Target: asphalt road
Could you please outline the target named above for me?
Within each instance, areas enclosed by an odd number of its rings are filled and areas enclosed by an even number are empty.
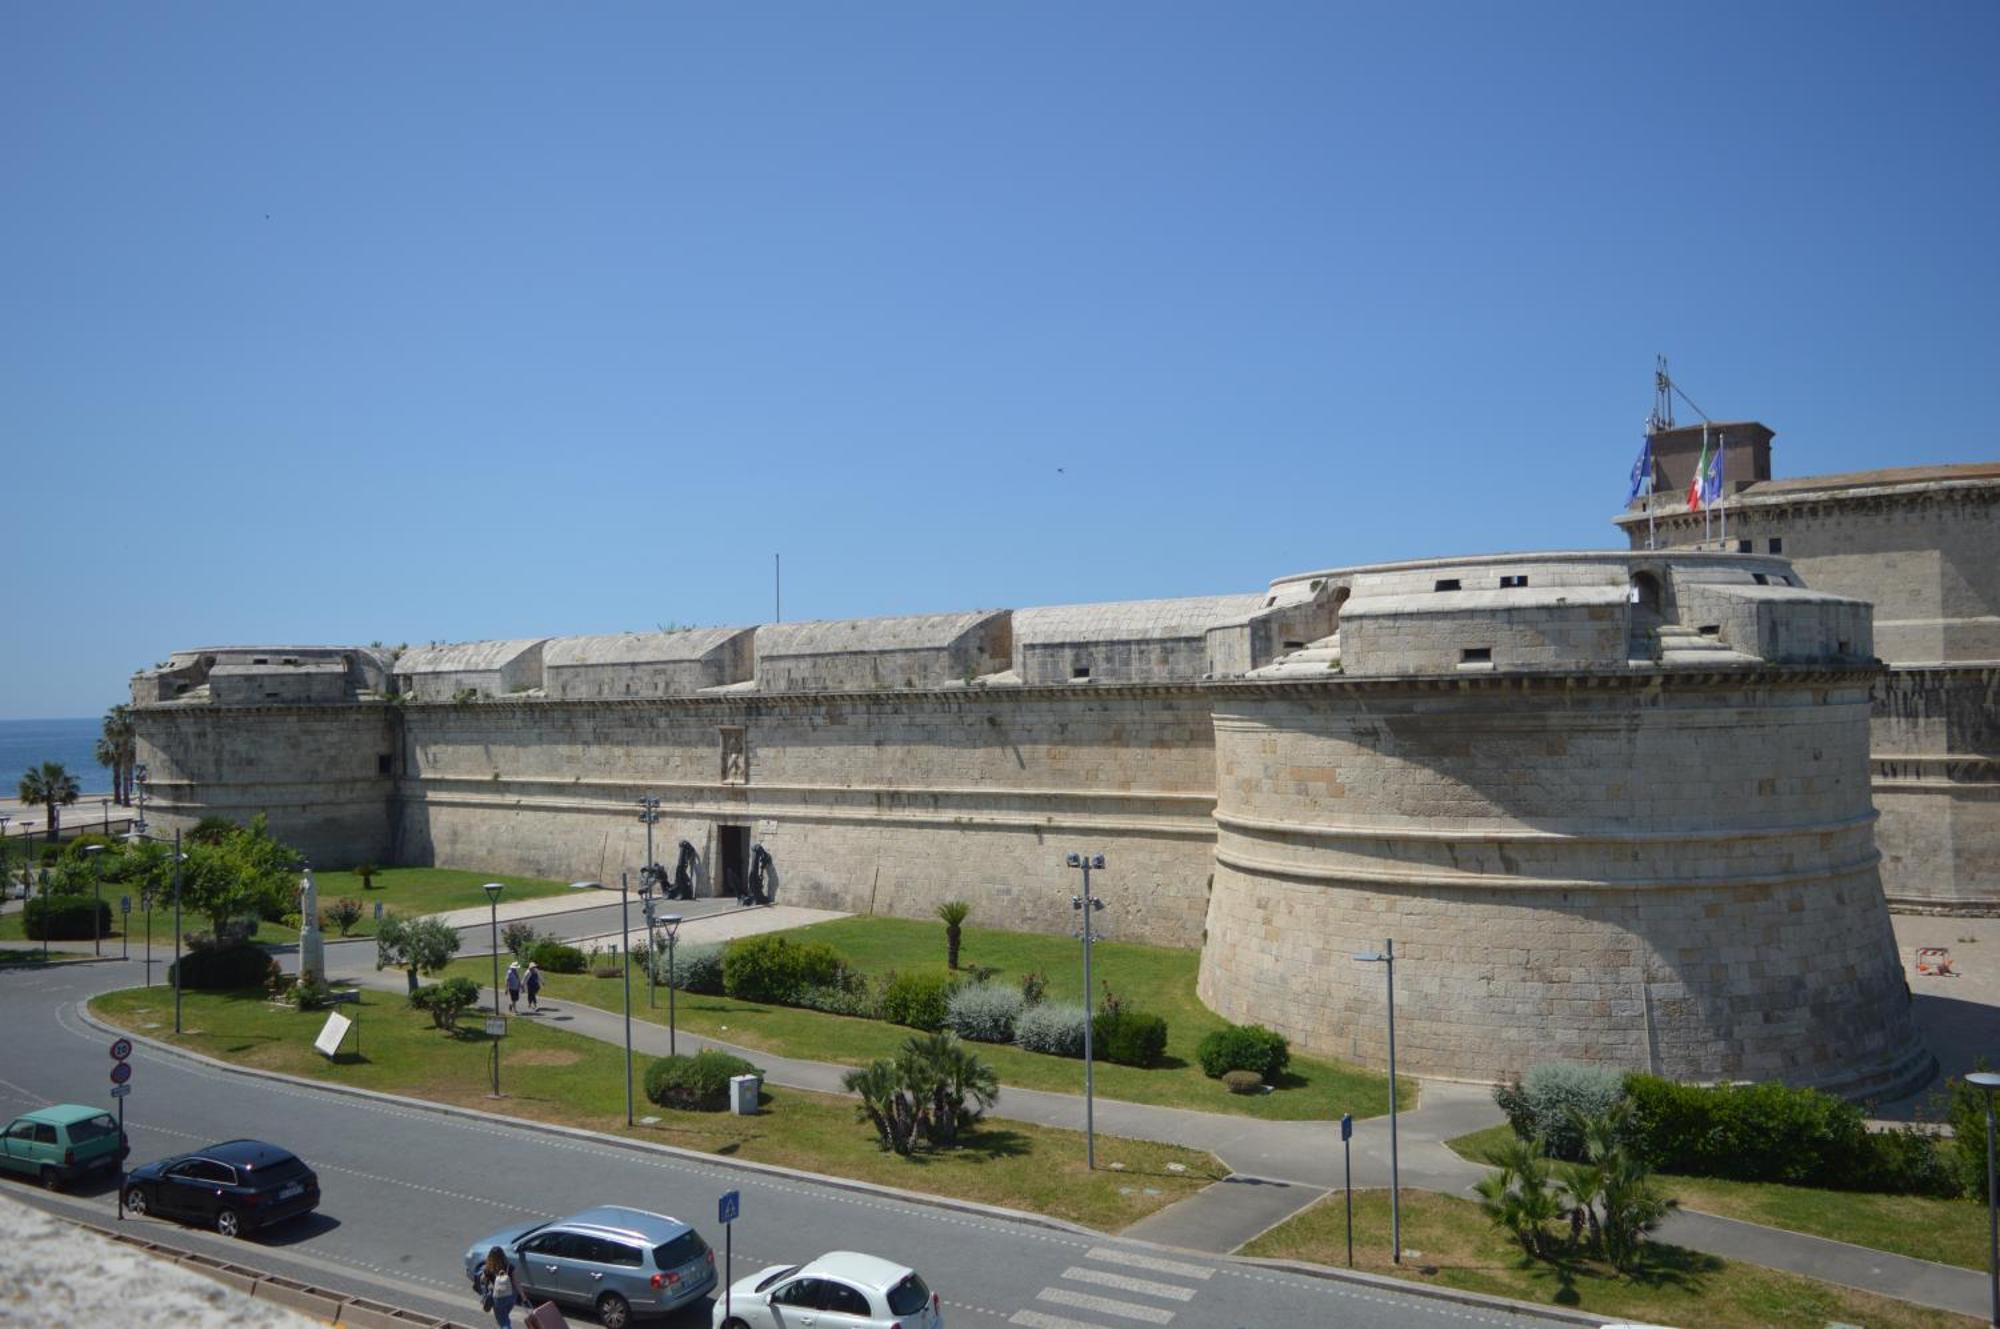
[[[1354,1326],[1359,1329],[1479,1324],[1521,1326],[1560,1323],[1537,1315],[1494,1312],[1366,1285],[1333,1281],[842,1189],[806,1177],[779,1177],[614,1144],[560,1137],[510,1124],[369,1101],[219,1070],[140,1046],[126,1116],[136,1159],[145,1160],[235,1135],[268,1139],[300,1153],[321,1176],[324,1199],[320,1213],[237,1244],[157,1220],[125,1220],[159,1241],[209,1252],[330,1288],[473,1324],[481,1318],[458,1270],[468,1243],[517,1217],[557,1217],[597,1203],[623,1203],[686,1217],[721,1251],[723,1234],[712,1220],[722,1191],[740,1190],[743,1216],[735,1227],[735,1272],[739,1277],[766,1263],[802,1261],[830,1248],[860,1248],[913,1264],[944,1296],[950,1325],[1080,1329]],[[52,1101],[111,1104],[106,1037],[79,1018],[88,995],[140,981],[135,961],[0,971],[0,1111],[8,1115]],[[115,1196],[110,1184],[54,1197],[23,1181],[7,1181],[9,1194],[61,1213],[114,1222]],[[679,1327],[708,1324],[706,1305],[669,1322]]]

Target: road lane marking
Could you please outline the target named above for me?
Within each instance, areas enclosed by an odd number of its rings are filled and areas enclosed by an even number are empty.
[[[1213,1267],[1199,1265],[1140,1254],[1115,1248],[1095,1247],[1087,1251],[1085,1258],[1150,1270],[1154,1272],[1174,1274],[1208,1280],[1216,1273]]]
[[[1062,1278],[1125,1291],[1185,1302],[1193,1299],[1197,1290],[1150,1280],[1080,1267],[1072,1266],[1064,1271]]]
[[[1150,1306],[1056,1288],[1044,1288],[1036,1295],[1039,1300],[1153,1324],[1166,1325],[1174,1319],[1175,1312]]]
[[[1022,1326],[1026,1329],[1106,1329],[1101,1323],[1080,1321],[1064,1317],[1049,1315],[1033,1310],[1022,1310],[1016,1312],[1007,1322],[1013,1325]]]

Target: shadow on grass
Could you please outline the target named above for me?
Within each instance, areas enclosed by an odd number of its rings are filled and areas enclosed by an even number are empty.
[[[1670,1289],[1698,1297],[1705,1290],[1709,1276],[1720,1272],[1725,1264],[1719,1257],[1670,1245],[1647,1243],[1632,1266],[1620,1272],[1606,1263],[1564,1253],[1543,1262],[1524,1256],[1514,1265],[1537,1284],[1546,1285],[1553,1280],[1556,1286],[1549,1295],[1553,1304],[1569,1307],[1580,1306],[1589,1290],[1623,1282],[1652,1291]]]
[[[919,1166],[948,1162],[968,1162],[982,1164],[1029,1155],[1033,1150],[1027,1138],[1016,1130],[977,1128],[961,1136],[953,1148],[938,1152],[916,1152],[906,1156],[906,1161]]]

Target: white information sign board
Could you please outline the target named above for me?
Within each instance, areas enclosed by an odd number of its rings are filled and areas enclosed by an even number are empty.
[[[352,1023],[349,1018],[337,1012],[331,1012],[328,1017],[327,1021],[314,1043],[315,1049],[330,1059],[336,1055]]]

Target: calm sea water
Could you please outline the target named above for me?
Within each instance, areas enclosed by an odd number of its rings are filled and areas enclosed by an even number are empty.
[[[102,731],[101,718],[41,720],[0,720],[0,797],[11,798],[23,772],[46,761],[60,762],[79,782],[83,794],[109,794],[111,786],[109,769],[97,763],[93,751]]]

